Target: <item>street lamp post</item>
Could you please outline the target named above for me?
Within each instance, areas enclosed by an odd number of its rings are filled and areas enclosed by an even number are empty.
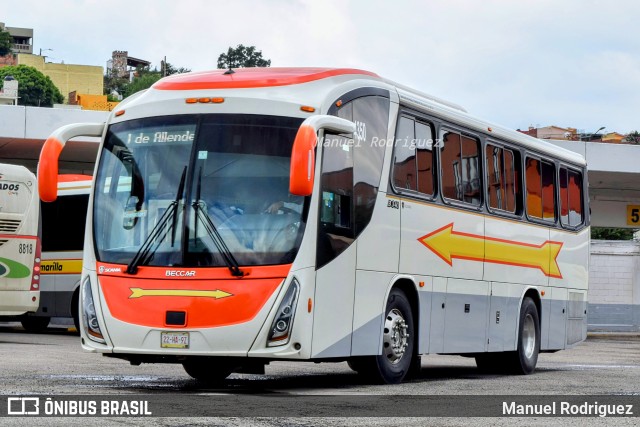
[[[597,133],[605,129],[607,127],[603,126],[601,127],[593,133],[592,133],[590,137],[590,141],[592,141]]]
[[[603,126],[594,132],[590,134],[581,134],[580,140],[583,141],[592,141],[597,133],[605,129],[607,127]]]

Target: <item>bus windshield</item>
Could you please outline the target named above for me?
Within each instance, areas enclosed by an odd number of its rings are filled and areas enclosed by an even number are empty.
[[[137,119],[112,125],[108,131],[99,161],[93,211],[95,245],[99,262],[129,264],[154,266],[215,267],[229,266],[229,258],[244,266],[291,263],[297,252],[304,229],[309,198],[290,195],[288,191],[291,148],[302,119],[271,116],[221,114],[217,115],[189,115]]]

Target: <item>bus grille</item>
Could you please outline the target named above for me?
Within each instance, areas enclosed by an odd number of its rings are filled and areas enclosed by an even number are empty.
[[[0,219],[0,233],[16,233],[20,226],[21,220]]]

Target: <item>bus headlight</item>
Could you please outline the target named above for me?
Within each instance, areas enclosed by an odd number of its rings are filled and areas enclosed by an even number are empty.
[[[82,304],[85,330],[89,339],[102,344],[106,343],[102,334],[98,321],[91,289],[90,280],[88,276],[83,283],[82,292]]]
[[[267,344],[268,347],[272,347],[284,345],[288,343],[290,338],[299,292],[300,285],[294,277],[279,307],[269,333]]]

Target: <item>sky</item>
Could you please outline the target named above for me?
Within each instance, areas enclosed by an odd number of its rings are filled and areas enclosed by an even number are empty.
[[[114,50],[126,50],[131,56],[149,61],[158,68],[163,57],[172,65],[198,71],[216,68],[217,58],[231,46],[254,45],[273,66],[311,66],[360,68],[463,106],[473,115],[513,129],[553,125],[574,128],[590,133],[603,126],[609,131],[624,133],[640,129],[640,1],[632,0],[296,0],[178,0],[0,0],[0,21],[7,26],[34,28],[34,53],[44,52],[50,62],[105,66]]]

